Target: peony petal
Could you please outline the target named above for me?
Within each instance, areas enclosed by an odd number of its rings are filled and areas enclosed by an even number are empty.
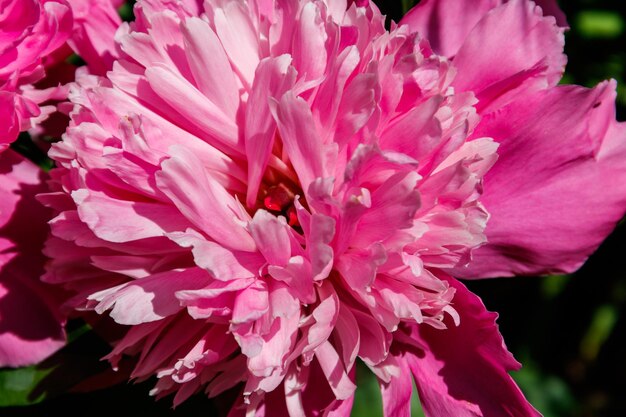
[[[523,101],[509,105],[496,114],[486,116],[474,136],[490,136],[500,143],[499,160],[486,176],[482,201],[491,216],[486,229],[488,244],[473,252],[473,260],[468,267],[455,269],[456,276],[471,278],[572,272],[577,269],[611,231],[624,214],[626,207],[626,126],[615,122],[615,81],[600,84],[594,90],[578,87],[560,87],[529,96]]]
[[[116,30],[122,22],[111,0],[68,0],[73,13],[74,23],[73,30],[68,43],[77,54],[86,61],[90,71],[95,74],[102,75],[112,68],[113,61],[119,56],[114,42]]]
[[[556,85],[560,79],[566,63],[566,58],[563,53],[564,41],[563,29],[557,26],[553,17],[543,17],[540,8],[530,1],[524,0],[511,0],[486,15],[469,34],[453,61],[458,72],[453,84],[457,91],[473,91],[479,101],[477,107],[480,112],[499,107],[513,95],[531,89],[543,88]]]
[[[113,242],[126,242],[153,237],[161,237],[166,233],[185,229],[190,223],[172,206],[157,203],[121,200],[116,199],[94,193],[90,193],[85,190],[74,191],[72,195],[78,205],[78,212],[80,217],[99,238]]]
[[[162,163],[162,170],[156,173],[156,180],[158,188],[171,199],[180,211],[184,215],[216,241],[231,249],[247,251],[253,251],[255,247],[254,241],[250,235],[239,222],[235,199],[216,181],[210,177],[196,156],[184,147],[176,146],[171,148],[172,157]]]
[[[260,318],[269,310],[269,301],[267,284],[263,281],[257,280],[245,289],[239,292],[235,300],[233,308],[233,315],[231,321],[234,325],[251,322]]]
[[[193,126],[197,126],[228,147],[237,149],[238,133],[238,127],[223,112],[216,104],[211,101],[189,82],[169,68],[163,65],[158,65],[147,69],[145,73],[147,79],[155,93],[176,110]]]
[[[496,314],[488,312],[478,297],[469,292],[464,286],[454,279],[449,279],[450,285],[456,288],[455,307],[462,315],[459,327],[453,325],[445,330],[439,330],[429,326],[411,325],[411,338],[406,341],[419,347],[415,354],[407,353],[405,357],[405,366],[409,366],[416,382],[420,399],[427,417],[540,417],[539,413],[528,403],[507,371],[519,369],[520,365],[507,350],[495,324]]]
[[[166,235],[182,247],[193,247],[192,251],[195,263],[199,266],[205,269],[216,279],[222,281],[227,281],[250,278],[253,278],[257,276],[264,262],[263,257],[256,253],[232,251],[214,242],[209,241],[199,234],[191,229],[187,229],[186,233],[173,233]]]
[[[379,380],[381,390],[383,405],[384,417],[411,417],[411,400],[413,388],[413,382],[410,373],[401,368],[398,375],[392,377],[388,383]],[[402,363],[401,358],[398,362]]]
[[[557,0],[533,0],[537,5],[541,7],[545,16],[554,16],[558,25],[562,27],[568,27],[567,19],[565,15],[558,5]]]
[[[337,399],[344,400],[353,396],[356,386],[345,371],[342,361],[335,349],[330,342],[326,341],[317,347],[315,351],[315,355]]]
[[[50,212],[35,200],[35,194],[44,190],[42,183],[42,173],[38,167],[11,150],[7,150],[0,155],[0,355],[0,367],[29,365],[41,361],[64,345],[65,337],[62,318],[58,310],[57,291],[38,280],[43,273],[44,259],[41,252],[48,230],[46,221],[50,216]]]
[[[302,188],[306,193],[310,185],[317,177],[325,177],[330,167],[326,166],[323,156],[323,145],[315,127],[313,118],[309,106],[302,98],[296,97],[293,92],[288,92],[277,102],[273,102],[271,108],[279,130],[285,149],[290,161],[299,177]]]
[[[16,113],[15,98],[15,93],[4,91],[0,91],[0,154],[5,148],[16,139],[20,131],[20,125],[21,123],[18,111]]]
[[[288,262],[291,255],[291,245],[288,228],[289,228],[283,216],[276,217],[265,210],[258,210],[249,225],[250,232],[259,250],[271,265],[281,266],[285,266]]]
[[[210,282],[210,277],[207,272],[199,268],[192,268],[185,270],[164,272],[130,282],[115,288],[92,294],[88,299],[99,302],[95,309],[100,314],[111,308],[110,315],[117,323],[127,325],[135,325],[160,320],[176,313],[184,308],[175,295],[176,291],[200,289]]]
[[[246,197],[246,204],[250,207],[254,206],[262,177],[272,150],[276,128],[276,124],[271,116],[269,101],[270,97],[281,97],[286,91],[294,86],[296,75],[295,69],[291,65],[291,58],[288,54],[273,58],[268,58],[261,61],[256,71],[254,81],[246,107],[245,140],[246,155],[248,159],[248,185]]]
[[[306,2],[301,8],[300,15],[298,19],[298,25],[295,29],[293,36],[293,47],[294,65],[302,77],[307,80],[316,80],[324,76],[327,63],[327,56],[326,43],[328,35],[326,24],[321,17],[321,11],[319,5],[313,2]]]
[[[189,66],[199,90],[212,102],[216,104],[227,117],[234,118],[239,106],[239,93],[237,84],[228,58],[216,35],[207,23],[201,19],[193,17],[186,20],[181,26],[184,39],[185,50]]]
[[[421,0],[419,4],[409,11],[400,22],[400,25],[408,25],[413,32],[417,32],[420,36],[428,40],[431,46],[436,53],[449,57],[454,57],[470,32],[489,11],[500,4],[502,0]]]
[[[213,7],[213,16],[215,31],[219,38],[235,70],[239,72],[242,83],[249,88],[253,81],[255,70],[259,64],[259,43],[256,31],[249,15],[248,5],[238,2],[226,2],[220,7],[216,7],[207,2],[206,7]]]

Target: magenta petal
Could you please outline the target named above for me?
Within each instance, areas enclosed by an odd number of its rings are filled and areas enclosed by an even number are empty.
[[[20,121],[19,114],[16,110],[15,101],[15,93],[7,91],[0,91],[0,152],[16,139],[20,130]]]
[[[541,7],[545,16],[551,16],[555,17],[557,24],[562,27],[568,27],[567,19],[565,15],[558,5],[557,0],[533,0],[537,5]]]
[[[411,400],[413,387],[410,373],[405,369],[400,369],[399,375],[395,376],[387,383],[380,381],[384,415],[386,417],[411,417]]]
[[[474,136],[491,136],[500,144],[498,161],[485,177],[483,203],[491,216],[486,229],[488,244],[473,252],[473,260],[467,268],[459,268],[454,271],[455,276],[471,278],[570,272],[576,270],[611,231],[622,217],[626,209],[626,127],[614,121],[615,82],[605,82],[593,89],[571,86],[539,92],[484,118]]]
[[[410,368],[416,381],[420,399],[427,417],[527,417],[540,415],[527,401],[507,371],[519,369],[520,365],[507,350],[495,322],[497,315],[487,311],[479,298],[471,293],[460,282],[449,278],[450,285],[456,289],[455,299],[455,309],[460,312],[461,320],[459,327],[452,326],[444,330],[422,325],[413,325],[411,336],[421,344],[423,351],[405,356],[406,363]]]
[[[0,367],[27,365],[41,361],[64,345],[65,341],[62,320],[57,308],[56,293],[39,281],[43,268],[44,259],[40,252],[48,230],[46,220],[50,213],[34,199],[35,194],[42,191],[40,171],[36,166],[12,151],[7,149],[0,157],[0,363]]]

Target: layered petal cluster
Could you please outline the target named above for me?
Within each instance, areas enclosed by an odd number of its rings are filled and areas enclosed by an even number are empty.
[[[233,389],[237,399],[231,415],[273,416],[350,415],[358,357],[380,380],[386,416],[408,416],[414,379],[428,416],[537,416],[507,373],[519,366],[505,348],[494,321],[480,301],[452,277],[569,270],[579,265],[622,215],[626,206],[625,170],[618,162],[626,148],[624,128],[613,120],[613,83],[590,90],[574,87],[555,87],[564,66],[562,27],[532,2],[523,0],[505,2],[425,1],[388,32],[382,15],[372,3],[337,0],[200,1],[139,0],[135,7],[136,22],[123,25],[116,34],[118,58],[105,77],[83,74],[71,90],[72,120],[64,138],[49,153],[58,165],[51,173],[51,192],[40,194],[40,201],[56,210],[45,252],[50,259],[44,280],[72,293],[66,308],[107,314],[126,331],[107,358],[116,366],[125,354],[134,359],[133,379],[159,378],[152,394],[160,397],[173,394],[176,405],[200,390],[213,397]],[[585,207],[567,200],[582,191],[588,199],[601,198],[602,206],[581,226]],[[576,221],[582,247],[565,246],[566,224]],[[611,175],[616,189],[600,193],[590,184]],[[471,20],[461,20],[462,9],[472,9]],[[438,9],[453,2],[449,16]],[[432,33],[433,22],[448,30]],[[551,242],[546,227],[560,237]],[[523,216],[531,219],[528,226],[518,223]]]

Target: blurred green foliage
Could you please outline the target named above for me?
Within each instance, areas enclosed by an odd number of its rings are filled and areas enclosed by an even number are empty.
[[[469,282],[470,289],[480,295],[489,309],[500,313],[499,326],[509,348],[524,365],[521,371],[513,375],[533,405],[546,417],[626,417],[626,396],[622,393],[626,376],[626,242],[626,225],[621,225],[579,272],[570,276],[533,277]],[[15,370],[0,370],[0,412],[2,416],[20,416],[73,415],[72,410],[82,410],[79,415],[88,414],[92,417],[116,415],[185,416],[217,416],[213,403],[198,395],[173,411],[168,399],[156,402],[147,394],[154,381],[137,384],[119,384],[100,391],[58,395],[69,390],[80,390],[82,378],[107,371],[108,367],[99,360],[109,348],[79,323],[70,335],[74,341],[43,365]],[[620,120],[626,119],[626,14],[623,0],[568,0],[560,2],[571,26],[566,36],[566,51],[569,61],[563,83],[592,86],[605,79],[614,78],[618,81],[617,115]],[[358,369],[358,386],[353,413],[354,417],[382,417],[381,395],[376,380],[361,363]],[[379,0],[378,5],[395,22],[414,4],[412,0]],[[14,147],[44,165],[48,163],[27,138],[21,137]],[[423,413],[414,388],[412,416],[421,417]],[[127,4],[119,10],[125,20],[132,20],[132,8]]]

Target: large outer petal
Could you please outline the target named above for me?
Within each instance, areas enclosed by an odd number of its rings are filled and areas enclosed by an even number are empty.
[[[486,13],[500,4],[502,0],[423,0],[404,16],[400,23],[408,25],[413,32],[418,32],[422,37],[427,39],[435,52],[448,57],[454,57],[470,32]]]
[[[456,289],[455,306],[461,317],[459,326],[451,325],[448,329],[442,330],[422,325],[413,325],[411,337],[421,346],[414,354],[407,353],[404,358],[405,362],[410,368],[416,381],[420,399],[427,417],[527,417],[540,415],[526,400],[507,371],[519,369],[520,365],[507,350],[495,324],[496,314],[487,311],[479,298],[470,292],[456,280],[450,278],[449,283]]]
[[[538,92],[485,117],[475,132],[475,137],[490,136],[500,143],[498,163],[485,176],[483,203],[491,215],[486,231],[488,243],[473,253],[473,260],[467,268],[459,268],[454,271],[455,276],[470,278],[569,272],[577,269],[611,231],[624,214],[626,207],[626,125],[615,122],[615,81],[603,83],[593,89],[569,86]]]
[[[527,0],[513,0],[493,10],[484,17],[469,34],[453,61],[458,70],[453,86],[459,91],[473,91],[478,99],[477,110],[483,112],[500,106],[514,96],[518,99],[522,99],[518,93],[532,89],[540,89],[556,85],[561,78],[567,59],[563,53],[564,41],[563,29],[558,27],[553,17],[544,17],[539,7]]]
[[[66,342],[61,318],[57,310],[57,302],[51,289],[39,281],[43,268],[44,259],[41,250],[47,231],[46,221],[50,213],[34,199],[35,194],[42,191],[40,169],[11,150],[7,150],[0,157],[0,367],[9,366],[21,366],[35,363],[44,359],[62,346]]]
[[[503,0],[421,0],[418,5],[409,11],[399,23],[408,25],[413,32],[417,32],[423,37],[428,39],[434,51],[441,55],[449,57],[454,57],[469,34],[482,18],[492,9],[502,4]],[[555,17],[559,26],[567,26],[565,16],[558,6],[555,0],[538,0],[534,2],[541,7],[544,15]]]

